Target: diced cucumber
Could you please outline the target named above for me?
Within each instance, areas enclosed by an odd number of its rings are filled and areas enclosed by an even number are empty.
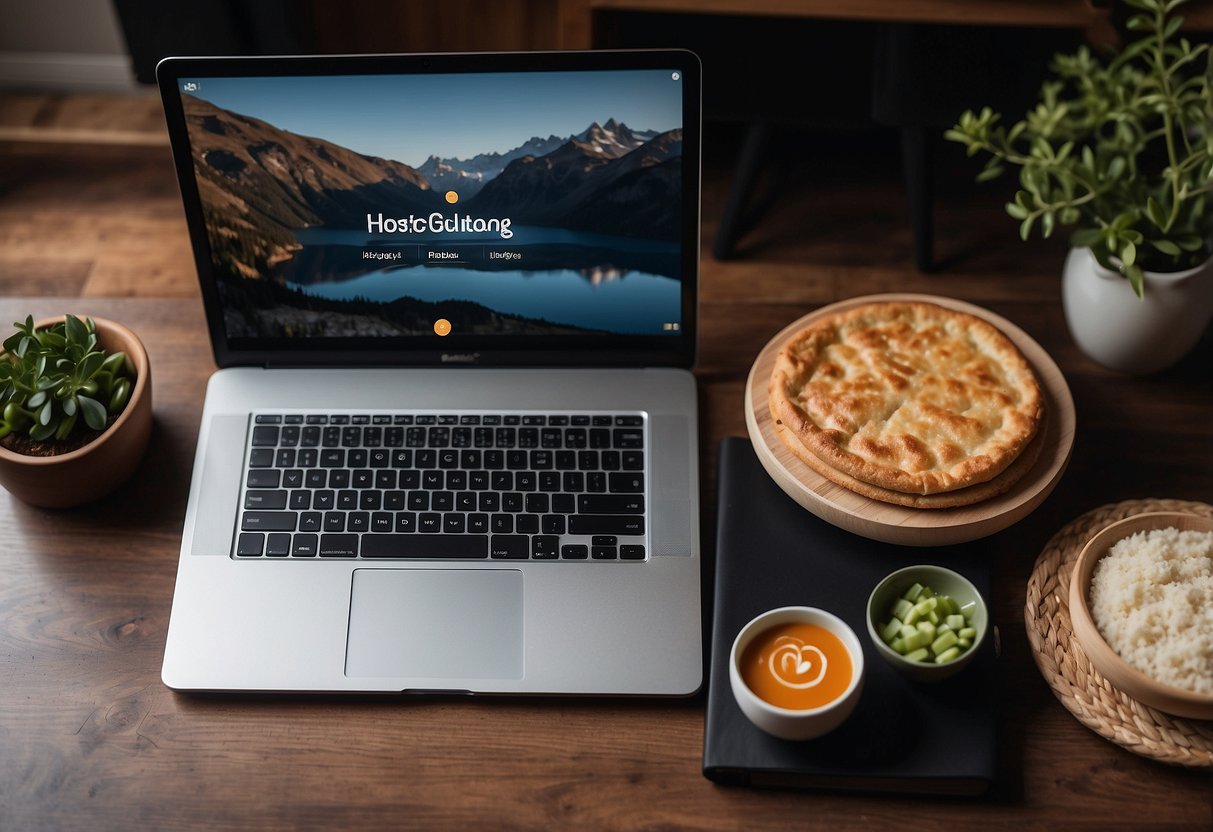
[[[910,661],[941,664],[957,659],[976,642],[976,628],[970,624],[978,602],[971,601],[962,605],[947,595],[935,593],[930,587],[915,583],[893,603],[887,619],[878,629],[882,639],[890,648]]]
[[[932,641],[931,646],[932,653],[937,656],[957,644],[958,638],[953,631],[947,631]]]
[[[942,664],[951,661],[956,658],[961,654],[960,647],[954,646],[937,655],[934,660],[936,664]]]
[[[891,642],[899,636],[902,625],[900,621],[894,618],[885,626],[881,632],[882,639],[887,644]]]

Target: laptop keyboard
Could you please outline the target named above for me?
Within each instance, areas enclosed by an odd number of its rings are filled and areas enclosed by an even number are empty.
[[[521,413],[259,413],[253,415],[245,461],[240,520],[234,551],[236,558],[341,558],[433,560],[644,561],[646,522],[644,417],[640,414],[576,413]]]

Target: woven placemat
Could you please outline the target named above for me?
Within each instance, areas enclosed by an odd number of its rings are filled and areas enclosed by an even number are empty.
[[[1069,584],[1073,566],[1082,548],[1098,531],[1113,522],[1140,513],[1158,511],[1178,511],[1213,517],[1213,506],[1204,503],[1173,500],[1145,499],[1106,505],[1085,513],[1056,533],[1038,557],[1027,586],[1025,617],[1027,634],[1037,666],[1062,704],[1091,730],[1136,754],[1176,765],[1213,768],[1213,721],[1194,720],[1171,716],[1144,705],[1111,685],[1091,664],[1073,634],[1068,606]]]

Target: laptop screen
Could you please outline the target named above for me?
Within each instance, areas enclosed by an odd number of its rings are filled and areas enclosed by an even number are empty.
[[[689,52],[652,52],[354,58],[170,59],[160,66],[161,83],[219,363],[379,363],[688,363],[693,350],[698,238],[698,67]]]

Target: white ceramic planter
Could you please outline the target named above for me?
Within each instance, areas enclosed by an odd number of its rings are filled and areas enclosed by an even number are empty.
[[[1126,278],[1101,266],[1087,248],[1073,248],[1067,257],[1063,275],[1063,306],[1068,327],[1076,343],[1085,354],[1103,366],[1132,375],[1143,375],[1160,371],[1176,363],[1197,343],[1213,316],[1213,258],[1196,268],[1174,273],[1145,272],[1144,298],[1138,299]]]

